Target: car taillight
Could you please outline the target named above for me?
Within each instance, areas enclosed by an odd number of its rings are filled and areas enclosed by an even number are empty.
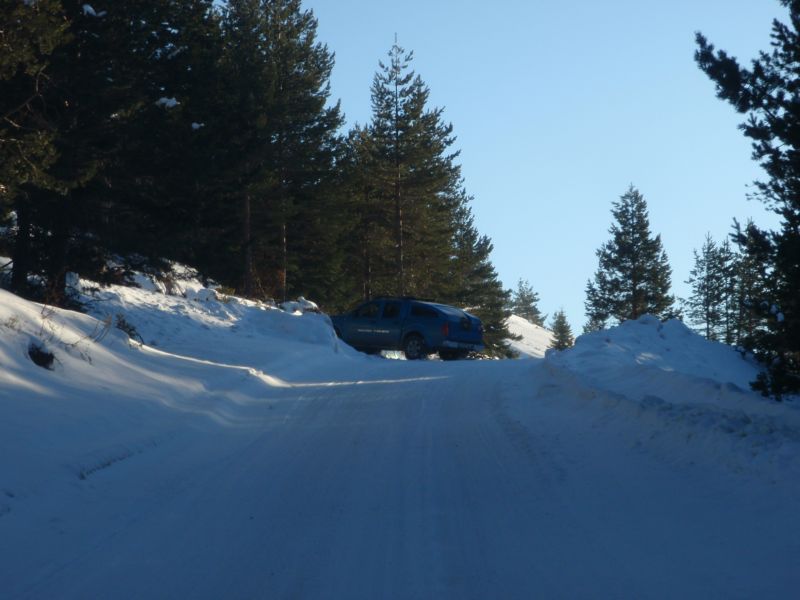
[[[442,326],[441,331],[442,329],[442,333],[445,337],[449,336],[449,325],[448,323],[444,323]]]

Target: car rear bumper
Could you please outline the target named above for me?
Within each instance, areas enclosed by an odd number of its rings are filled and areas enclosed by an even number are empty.
[[[486,347],[482,344],[473,343],[465,342],[458,342],[446,340],[441,343],[441,348],[453,349],[457,349],[477,351],[481,351]]]

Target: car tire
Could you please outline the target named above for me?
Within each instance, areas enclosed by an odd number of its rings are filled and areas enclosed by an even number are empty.
[[[403,350],[407,360],[418,360],[424,358],[427,354],[427,350],[425,346],[424,340],[419,334],[412,334],[407,336],[403,345]]]

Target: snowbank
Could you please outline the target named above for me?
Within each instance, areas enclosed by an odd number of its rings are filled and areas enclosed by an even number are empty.
[[[612,419],[627,420],[638,442],[651,448],[658,447],[667,455],[692,461],[698,458],[731,466],[735,470],[765,471],[774,475],[789,469],[800,475],[800,407],[793,403],[779,403],[752,392],[748,385],[758,374],[758,366],[727,345],[706,340],[677,320],[662,322],[648,315],[610,329],[579,336],[573,348],[562,352],[548,351],[545,362],[548,375],[571,390],[568,396],[599,404],[611,410]]]
[[[548,360],[554,364],[581,373],[583,380],[602,388],[622,393],[650,393],[669,394],[672,401],[690,400],[702,402],[709,399],[706,394],[696,397],[687,393],[679,386],[669,385],[670,381],[684,383],[689,380],[707,381],[712,387],[724,386],[729,389],[747,391],[758,373],[758,366],[727,345],[708,341],[692,331],[679,320],[671,320],[663,323],[653,316],[646,315],[635,321],[627,321],[616,327],[579,336],[574,347],[566,351],[548,353]]]
[[[190,269],[176,267],[171,278],[172,294],[168,294],[162,283],[148,276],[138,275],[135,280],[137,288],[115,285],[99,288],[91,282],[80,280],[75,289],[76,298],[85,305],[89,314],[102,321],[121,314],[146,345],[171,353],[223,364],[233,364],[260,369],[268,368],[286,377],[302,376],[305,371],[331,363],[330,358],[337,355],[362,356],[336,338],[328,316],[311,311],[317,306],[304,299],[292,304],[291,311],[282,310],[274,305],[225,295],[205,286]]]
[[[512,315],[505,321],[509,330],[514,335],[521,336],[521,340],[509,340],[510,347],[519,354],[521,358],[543,358],[552,341],[552,331],[532,323],[523,318],[516,315]]]

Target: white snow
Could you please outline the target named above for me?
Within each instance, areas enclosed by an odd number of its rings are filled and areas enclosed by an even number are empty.
[[[180,103],[176,98],[172,97],[161,97],[154,103],[157,105],[169,109],[179,105]]]
[[[521,340],[509,340],[510,347],[519,354],[521,358],[543,358],[547,350],[550,346],[552,342],[553,336],[551,331],[545,328],[532,323],[522,317],[515,315],[511,315],[506,322],[508,328],[511,333],[515,335],[521,336]]]
[[[282,309],[288,312],[296,312],[300,313],[311,312],[320,312],[319,306],[315,303],[306,299],[302,295],[295,301],[288,301],[281,304]]]
[[[648,317],[578,339],[575,348],[534,361],[394,361],[358,354],[335,337],[326,315],[228,297],[202,285],[189,270],[176,269],[169,287],[141,274],[137,287],[110,286],[93,293],[94,283],[70,277],[75,294],[87,304],[89,315],[47,308],[0,290],[0,585],[6,598],[208,598],[297,597],[301,598],[792,597],[800,584],[797,535],[800,530],[800,428],[797,403],[774,403],[747,390],[757,368],[730,348],[703,340],[678,322],[661,323]],[[33,364],[28,354],[33,343],[54,354],[52,371]],[[133,327],[145,344],[133,341],[114,325]]]

